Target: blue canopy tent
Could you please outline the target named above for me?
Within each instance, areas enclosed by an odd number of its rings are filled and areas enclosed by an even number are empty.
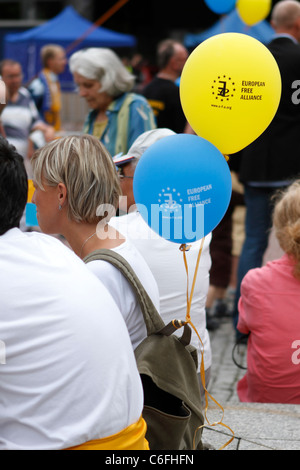
[[[7,34],[4,39],[4,58],[8,58],[16,60],[21,63],[24,74],[24,81],[27,82],[36,76],[41,69],[40,55],[40,51],[43,46],[47,44],[58,44],[67,49],[72,45],[74,45],[70,51],[69,56],[77,50],[88,47],[95,47],[122,48],[126,47],[130,48],[136,46],[136,37],[112,31],[102,27],[93,28],[93,24],[79,15],[73,7],[69,6],[64,9],[59,15],[42,25],[21,33],[15,34]],[[72,76],[68,69],[61,77],[62,88],[66,90],[74,87]],[[82,37],[82,41],[78,42]],[[88,31],[90,34],[86,35]]]
[[[230,32],[241,33],[249,35],[265,44],[269,42],[275,34],[273,29],[270,24],[266,21],[261,22],[251,27],[247,26],[240,17],[236,9],[228,15],[223,17],[209,29],[199,34],[187,34],[184,40],[185,46],[190,49],[194,48],[207,39],[215,35]]]

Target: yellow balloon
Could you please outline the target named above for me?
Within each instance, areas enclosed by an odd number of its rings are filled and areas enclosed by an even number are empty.
[[[274,57],[264,45],[255,39],[247,35],[236,33],[227,33],[214,36],[200,44],[192,53],[187,61],[182,74],[180,86],[180,94],[183,110],[188,121],[196,134],[212,143],[224,154],[233,154],[243,149],[259,137],[266,129],[272,121],[280,103],[282,87],[280,71]]]
[[[271,10],[272,4],[272,0],[238,0],[236,6],[238,12],[241,18],[247,26],[252,26],[266,19],[269,14]]]

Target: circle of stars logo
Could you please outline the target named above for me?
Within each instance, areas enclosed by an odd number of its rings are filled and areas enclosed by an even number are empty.
[[[212,94],[217,101],[222,102],[226,102],[230,101],[230,98],[233,98],[236,91],[235,83],[232,78],[232,77],[224,75],[220,75],[216,80],[214,80],[212,87]]]
[[[181,210],[181,206],[183,202],[183,198],[182,200],[181,195],[175,188],[172,189],[168,187],[169,188],[163,189],[162,190],[160,194],[159,192],[159,197],[158,201],[164,212],[168,212],[173,211],[171,212],[177,213]]]

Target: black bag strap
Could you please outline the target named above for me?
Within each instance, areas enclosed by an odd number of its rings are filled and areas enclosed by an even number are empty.
[[[128,262],[120,255],[113,250],[105,249],[99,249],[101,250],[96,250],[85,257],[83,261],[87,264],[87,263],[98,260],[102,260],[110,263],[120,271],[132,286],[136,294],[143,314],[148,336],[152,334],[161,334],[167,336],[169,336],[182,327],[184,327],[184,332],[182,337],[180,340],[185,346],[189,345],[191,340],[191,331],[190,326],[181,321],[175,320],[167,325],[166,326],[145,289],[141,283],[138,277]]]
[[[235,365],[239,368],[243,370],[247,370],[248,368],[238,363],[235,357],[236,351],[240,345],[247,345],[247,344],[250,334],[242,334],[236,341],[233,348],[232,353],[232,359]]]

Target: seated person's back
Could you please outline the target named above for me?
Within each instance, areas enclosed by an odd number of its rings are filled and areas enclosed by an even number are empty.
[[[141,415],[143,399],[141,387],[127,331],[118,309],[106,289],[75,255],[55,239],[39,234],[24,234],[17,229],[13,229],[1,237],[0,248],[1,281],[0,285],[1,305],[1,340],[6,344],[6,364],[0,366],[0,418],[1,426],[0,449],[61,449],[78,445],[91,440],[107,437],[119,432],[138,420]]]
[[[300,404],[300,378],[298,361],[293,360],[295,353],[294,346],[298,344],[300,327],[299,306],[300,302],[300,182],[293,184],[276,204],[274,214],[274,222],[275,232],[281,247],[285,253],[281,259],[270,262],[266,266],[249,271],[243,280],[239,305],[239,319],[238,328],[241,333],[250,334],[248,342],[248,370],[246,375],[238,384],[238,393],[241,401],[246,402],[281,403]]]

